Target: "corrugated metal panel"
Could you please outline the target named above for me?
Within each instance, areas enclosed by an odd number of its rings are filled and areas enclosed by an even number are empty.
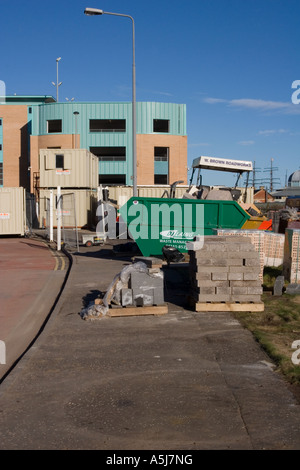
[[[19,235],[23,236],[25,232],[26,217],[25,216],[25,189],[20,187],[12,188],[0,188],[0,235]]]
[[[81,147],[86,148],[91,137],[96,137],[101,140],[106,133],[89,133],[89,119],[126,119],[126,135],[132,135],[132,103],[50,103],[33,106],[33,127],[32,131],[33,135],[43,135],[47,134],[47,121],[53,119],[62,119],[62,134],[75,134],[75,120],[74,111],[78,111],[77,124],[78,133],[81,135]],[[153,133],[153,119],[166,119],[170,120],[170,134],[175,135],[186,135],[186,105],[184,104],[151,102],[136,102],[137,124],[137,134],[149,134]],[[124,133],[117,133],[113,136],[109,136],[115,141],[114,138],[124,137]]]
[[[184,104],[165,103],[149,102],[139,102],[137,105],[137,134],[153,134],[153,119],[165,119],[170,121],[169,135],[186,135],[186,105]]]
[[[79,190],[61,190],[61,195],[67,195],[74,194],[75,198],[76,223],[77,227],[82,227],[91,223],[95,223],[96,219],[96,210],[97,192],[83,189]],[[47,201],[50,197],[50,190],[46,189],[40,189],[39,213],[40,215],[39,219],[41,228],[45,227],[47,216]],[[75,215],[70,205],[66,205],[64,216],[64,227],[75,227]],[[57,216],[56,207],[53,208],[53,219],[54,227],[57,227]],[[53,190],[54,200],[56,200],[57,190]]]
[[[56,149],[42,149],[39,154],[40,174],[40,188],[55,188],[59,186],[63,188],[96,188],[98,185],[98,158],[86,150],[82,149],[64,149],[60,150]],[[56,155],[64,155],[64,170],[57,168],[55,159]]]

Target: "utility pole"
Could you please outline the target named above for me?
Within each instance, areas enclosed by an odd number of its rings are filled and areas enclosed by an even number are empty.
[[[265,169],[264,171],[269,172],[270,174],[269,184],[270,192],[272,192],[274,188],[275,184],[279,184],[275,181],[279,181],[280,183],[280,178],[274,178],[274,172],[278,170],[278,167],[274,167],[273,164],[274,159],[272,157],[271,160],[271,165],[270,167]]]
[[[260,180],[257,180],[256,174],[261,171],[261,169],[256,167],[256,163],[254,160],[253,164],[252,179],[252,185],[254,188],[255,189],[257,185],[257,182]]]

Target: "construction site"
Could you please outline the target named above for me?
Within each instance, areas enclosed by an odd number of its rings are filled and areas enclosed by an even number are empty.
[[[41,152],[40,158],[50,167],[40,197],[35,226],[28,224],[28,201],[22,188],[0,189],[1,219],[0,223],[2,259],[5,264],[6,278],[2,285],[5,311],[14,311],[14,315],[0,317],[2,344],[6,344],[6,356],[1,366],[0,406],[2,413],[1,449],[164,449],[182,449],[191,453],[201,449],[299,449],[299,394],[282,377],[272,360],[235,317],[236,313],[261,315],[264,311],[264,273],[267,268],[276,268],[278,275],[269,294],[278,298],[285,295],[299,298],[300,278],[299,251],[300,247],[299,208],[285,206],[285,232],[274,231],[274,217],[262,212],[253,201],[253,188],[238,186],[240,176],[246,172],[246,182],[253,168],[251,162],[201,157],[193,162],[198,181],[183,187],[180,181],[161,189],[140,188],[139,196],[131,196],[130,188],[102,187],[90,180],[93,155],[85,153],[87,163],[78,174],[83,186],[74,190],[74,181],[68,186],[68,174],[56,175],[54,151]],[[202,168],[235,172],[238,177],[234,187],[204,185],[201,176]],[[67,165],[72,168],[72,151]]]

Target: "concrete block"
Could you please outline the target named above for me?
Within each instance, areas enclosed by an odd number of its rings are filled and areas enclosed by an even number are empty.
[[[228,286],[224,287],[216,287],[216,294],[217,296],[222,295],[230,295],[231,293],[231,288]]]
[[[209,272],[199,272],[191,271],[190,273],[190,277],[196,279],[197,281],[208,280],[206,281],[211,281],[211,273]]]
[[[130,305],[133,305],[133,294],[132,289],[124,288],[122,289],[121,290],[121,303],[123,307]]]
[[[249,244],[244,243],[246,244],[238,244],[236,245],[237,251],[246,252],[251,252],[255,251],[255,247],[251,243]]]
[[[249,288],[245,287],[232,287],[231,290],[232,296],[239,295],[244,295],[248,294],[247,289]]]
[[[204,273],[204,272],[212,274],[213,273],[227,273],[228,269],[228,267],[224,267],[208,266],[194,265],[193,268],[198,273]]]
[[[215,298],[211,301],[218,302],[229,302],[231,299],[231,295],[229,294],[217,294],[213,297]]]
[[[136,289],[140,288],[141,287],[156,287],[161,288],[163,285],[164,279],[163,281],[163,276],[158,276],[150,275],[146,273],[140,273],[134,272],[132,273],[131,274],[129,284],[129,288]]]
[[[153,290],[153,304],[156,305],[163,305],[165,303],[164,300],[164,289],[159,289],[157,288]]]
[[[200,294],[194,299],[198,302],[225,302],[230,301],[230,295],[220,295],[222,294],[214,295],[202,295]]]
[[[247,259],[252,259],[250,258],[258,259],[259,261],[260,257],[260,253],[255,250],[253,252],[249,252],[249,251],[245,253],[241,253],[241,255],[244,255],[244,258]]]
[[[228,280],[231,281],[243,281],[244,277],[244,274],[240,272],[229,272],[228,275]]]
[[[218,280],[214,281],[210,280],[201,280],[196,283],[197,285],[197,287],[229,287],[229,285],[228,281],[224,280]]]
[[[229,284],[230,284],[230,287],[261,287],[261,282],[260,280],[250,281],[235,280],[231,280]]]
[[[261,296],[259,295],[249,295],[251,294],[240,295],[236,294],[231,296],[231,300],[237,302],[242,302],[246,303],[251,302],[261,302]]]
[[[247,294],[252,295],[261,295],[263,294],[263,290],[262,286],[258,287],[247,287]]]
[[[228,276],[226,271],[222,272],[212,272],[212,281],[221,281],[226,280],[228,279],[227,275]]]
[[[199,289],[199,294],[202,295],[214,295],[215,293],[215,287],[206,287],[200,286]]]
[[[229,256],[227,262],[227,266],[243,266],[243,257],[237,258],[233,258],[231,253],[229,254],[232,256]]]
[[[293,295],[300,295],[300,284],[296,283],[290,283],[286,288],[286,294]]]
[[[257,259],[253,257],[254,258],[246,258],[244,264],[245,266],[250,267],[259,266],[260,264],[259,258],[257,258]]]
[[[275,280],[273,290],[273,295],[277,296],[281,296],[283,291],[284,283],[284,276],[277,276],[277,277]]]
[[[250,280],[248,281],[255,280],[259,279],[259,277],[260,271],[258,270],[257,272],[257,270],[253,272],[245,272],[244,275],[244,279],[245,281]]]

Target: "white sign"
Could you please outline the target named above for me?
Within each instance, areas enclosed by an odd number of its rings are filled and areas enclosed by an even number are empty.
[[[70,170],[62,170],[56,169],[56,175],[70,175],[71,171],[70,173]]]
[[[211,157],[207,156],[201,156],[193,161],[193,168],[199,168],[219,170],[222,171],[222,170],[234,172],[247,171],[252,171],[253,166],[251,161],[245,161],[228,159]]]
[[[6,364],[6,347],[5,342],[0,340],[0,364]]]
[[[10,215],[9,213],[1,212],[0,215],[0,219],[10,219]]]
[[[168,231],[164,231],[160,232],[160,235],[165,238],[174,239],[193,239],[195,235],[194,232],[181,232],[177,230],[166,230]]]

